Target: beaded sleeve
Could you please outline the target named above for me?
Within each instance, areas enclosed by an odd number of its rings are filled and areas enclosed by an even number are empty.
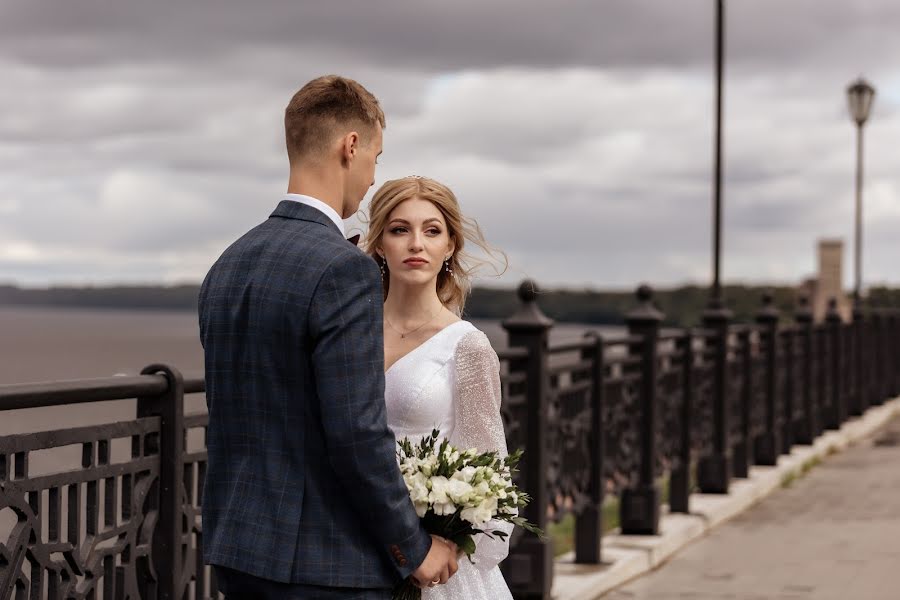
[[[498,357],[484,333],[480,331],[472,331],[461,338],[455,352],[455,425],[451,442],[460,449],[476,448],[480,451],[498,451],[502,457],[507,455],[506,439],[500,412],[501,402],[501,389]],[[508,538],[504,541],[481,534],[476,537],[475,567],[481,570],[488,570],[496,566],[507,556],[509,548]],[[501,530],[511,535],[514,526],[509,523],[491,520],[485,527],[488,531]]]

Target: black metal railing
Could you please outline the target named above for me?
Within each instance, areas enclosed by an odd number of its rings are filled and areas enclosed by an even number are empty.
[[[0,386],[0,410],[27,409],[107,401],[137,399],[135,419],[115,423],[0,436],[0,510],[13,514],[7,540],[0,539],[0,598],[33,599],[131,598],[200,599],[219,596],[211,573],[200,558],[202,538],[199,510],[206,460],[205,439],[195,449],[186,451],[189,431],[206,426],[207,414],[184,414],[184,394],[204,392],[203,378],[184,379],[176,369],[161,364],[146,367],[140,376]],[[31,456],[57,450],[52,474],[37,474],[30,464]],[[74,465],[66,465],[66,454],[81,457]]]
[[[543,528],[574,516],[574,561],[594,565],[602,561],[603,508],[608,498],[618,498],[622,534],[658,534],[662,500],[660,482],[667,481],[669,511],[689,512],[691,492],[727,493],[732,478],[748,477],[750,465],[773,464],[795,444],[808,444],[823,432],[900,393],[900,310],[857,311],[851,323],[843,323],[833,304],[824,324],[813,324],[807,305],[801,304],[791,323],[766,297],[754,324],[733,324],[726,310],[706,314],[702,329],[660,330],[663,315],[654,307],[651,289],[639,289],[636,308],[626,315],[627,334],[611,338],[588,331],[582,339],[564,344],[549,344],[553,322],[540,312],[535,284],[526,281],[519,289],[520,307],[505,323],[509,347],[500,351],[504,420],[509,448],[525,448],[518,482],[534,499],[524,515]],[[206,413],[184,414],[184,395],[204,392],[203,378],[185,378],[173,367],[154,364],[135,377],[0,386],[0,411],[137,398],[135,418],[111,424],[0,436],[0,598],[130,598],[201,599],[219,596],[211,570],[203,564],[200,510],[206,466]],[[554,543],[516,532],[502,568],[515,597],[548,599],[553,581]],[[67,450],[75,459],[51,473],[40,473],[32,463],[42,452]]]
[[[510,440],[510,447],[526,448],[521,483],[534,497],[526,516],[545,527],[568,514],[575,514],[575,563],[600,564],[604,505],[608,495],[618,498],[621,534],[658,534],[663,481],[668,481],[668,505],[671,512],[689,512],[691,492],[727,493],[732,479],[748,477],[751,465],[773,465],[796,444],[810,444],[827,429],[836,429],[853,416],[900,393],[900,310],[857,312],[850,323],[843,323],[833,301],[824,324],[814,324],[805,299],[791,320],[777,311],[767,295],[753,324],[732,324],[728,311],[716,310],[704,316],[704,328],[660,333],[661,313],[654,307],[651,289],[639,288],[636,308],[625,316],[629,335],[610,338],[589,334],[584,341],[553,347],[546,342],[552,323],[539,311],[533,282],[520,286],[521,309],[505,323],[511,348],[529,352],[512,360],[501,354],[505,379],[527,380],[529,386],[523,423],[531,424],[525,439]],[[548,599],[552,585],[552,543],[522,537],[502,567],[516,599]],[[565,353],[569,362],[553,361]]]

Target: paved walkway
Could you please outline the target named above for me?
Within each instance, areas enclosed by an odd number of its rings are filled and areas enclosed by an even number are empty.
[[[873,437],[837,455],[831,456],[787,489],[783,489],[685,549],[658,570],[603,596],[609,600],[900,600],[900,416]]]

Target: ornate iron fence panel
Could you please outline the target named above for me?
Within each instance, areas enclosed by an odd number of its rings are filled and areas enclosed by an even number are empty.
[[[765,431],[766,427],[766,358],[761,345],[761,333],[756,329],[751,338],[752,385],[750,415],[750,431],[751,439],[754,439]]]
[[[730,412],[729,421],[729,444],[732,448],[741,441],[743,434],[743,406],[744,366],[740,347],[736,339],[729,340],[729,348],[726,369],[726,382],[727,406]],[[732,334],[729,338],[735,338]]]
[[[714,385],[714,366],[715,354],[712,335],[699,337],[699,345],[695,353],[696,359],[694,369],[693,380],[695,385],[694,418],[692,425],[694,432],[692,439],[696,454],[702,456],[712,452],[714,431],[713,405]]]
[[[527,449],[527,433],[523,425],[526,421],[527,402],[526,395],[526,378],[525,373],[518,371],[509,371],[509,360],[501,354],[501,414],[509,450],[513,451],[520,448]],[[510,548],[514,548],[523,536],[522,530],[516,528],[510,538]],[[520,471],[513,476],[516,483],[521,484],[522,476]]]
[[[0,540],[0,597],[9,598],[14,592],[16,597],[84,599],[102,594],[105,598],[156,598],[157,575],[153,567],[152,544],[159,506],[159,459],[160,417],[146,417],[127,422],[0,437],[0,512],[13,513],[15,522],[6,540]],[[48,459],[47,451],[55,451],[52,462],[57,465],[78,452],[80,446],[81,463],[46,474],[37,474],[32,463],[34,458]],[[130,456],[125,460],[112,456],[112,442],[130,442]]]
[[[592,414],[592,378],[593,362],[567,353],[555,353],[551,352],[551,366],[549,375],[550,383],[547,422],[548,470],[546,483],[549,489],[549,515],[552,520],[559,521],[567,514],[579,514],[589,501],[591,472],[594,461],[590,451]]]
[[[615,359],[607,359],[612,371],[604,380],[604,396],[606,400],[604,407],[604,421],[606,428],[604,439],[604,461],[606,484],[605,492],[617,494],[637,481],[640,457],[639,421],[640,411],[638,386],[640,374],[622,368],[626,359],[619,357]]]
[[[513,451],[520,448],[526,448],[526,433],[521,424],[526,423],[525,416],[527,406],[525,394],[526,390],[526,378],[523,372],[510,372],[507,360],[501,358],[501,395],[502,399],[501,414],[509,450]]]
[[[805,352],[806,344],[805,339],[808,331],[797,328],[793,337],[793,382],[791,389],[793,399],[792,410],[792,416],[794,423],[801,422],[806,416],[806,407],[803,401],[804,395],[804,391],[812,382],[806,380],[806,374],[805,363],[809,358]]]
[[[787,362],[786,353],[788,349],[786,342],[786,338],[781,331],[776,331],[776,340],[775,385],[774,420],[774,430],[778,432],[783,430],[786,417],[786,384],[789,375],[786,368]]]
[[[681,432],[687,424],[683,422],[682,415],[684,403],[684,351],[666,349],[659,370],[657,385],[658,418],[656,422],[657,451],[656,464],[656,474],[661,476],[671,469],[680,466]]]
[[[854,386],[861,391],[865,385],[865,378],[863,382],[859,382],[858,372],[853,360],[854,352],[853,337],[859,324],[849,323],[841,325],[841,338],[840,349],[838,353],[841,406],[841,414],[844,419],[848,415],[849,403],[855,393]],[[868,362],[863,359],[863,369]]]
[[[206,431],[209,418],[207,413],[195,413],[184,416],[184,427],[185,437],[183,461],[183,536],[182,543],[184,548],[181,589],[185,589],[185,600],[203,600],[220,596],[212,569],[203,563],[202,552],[202,533],[201,502],[208,458],[206,447]],[[191,443],[195,434],[198,438],[196,443]]]
[[[815,433],[819,433],[824,426],[825,408],[828,401],[828,396],[826,359],[827,355],[826,341],[826,333],[824,327],[817,325],[811,330],[812,340],[812,347],[811,382],[813,397],[813,402],[816,412],[814,420],[817,426]]]

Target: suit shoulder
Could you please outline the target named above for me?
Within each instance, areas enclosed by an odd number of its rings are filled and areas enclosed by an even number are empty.
[[[348,243],[344,243],[337,247],[330,254],[330,258],[325,269],[326,272],[345,274],[352,276],[357,276],[380,277],[380,275],[377,264],[370,256],[362,252]]]

